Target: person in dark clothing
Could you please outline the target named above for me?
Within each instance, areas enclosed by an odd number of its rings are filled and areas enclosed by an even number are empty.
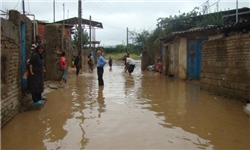
[[[31,56],[32,54],[35,50],[37,46],[42,44],[42,39],[43,39],[42,35],[37,34],[35,37],[35,40],[33,44],[32,42],[31,51]],[[44,97],[42,93],[41,98],[42,100],[46,100],[47,99],[45,96]],[[45,71],[45,66],[44,69]],[[44,59],[43,60],[44,62]],[[29,67],[28,68],[29,70]]]
[[[78,53],[78,55],[75,59],[74,64],[76,67],[76,75],[78,75],[81,67],[81,53]]]
[[[44,68],[44,62],[43,57],[44,47],[40,44],[36,46],[35,50],[32,54],[29,61],[29,70],[30,72],[27,79],[28,82],[27,83],[28,90],[29,90],[32,96],[32,101],[33,99],[34,104],[38,104],[38,105],[42,104],[42,95],[44,88],[44,81],[43,72],[45,71]]]
[[[111,69],[112,67],[112,65],[113,61],[111,55],[109,58],[109,65]]]
[[[103,69],[104,65],[105,67],[106,61],[101,55],[102,54],[101,50],[98,50],[97,53],[97,68],[98,82],[99,86],[103,86],[104,84],[103,78],[104,68]]]
[[[93,69],[94,65],[94,60],[92,54],[89,54],[88,57],[88,62],[89,70],[93,71],[94,67]]]

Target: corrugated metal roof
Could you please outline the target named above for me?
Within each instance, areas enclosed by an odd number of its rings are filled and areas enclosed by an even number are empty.
[[[188,30],[181,31],[171,32],[171,33],[166,35],[166,36],[161,38],[160,40],[170,40],[174,38],[174,37],[178,35],[190,33],[201,32],[211,30],[218,29],[216,30],[221,30],[233,28],[238,28],[242,26],[247,26],[248,24],[250,29],[250,18],[245,20],[244,20],[237,23],[235,23],[228,25],[224,26],[220,26],[214,25],[215,26],[202,27],[192,28]]]
[[[82,24],[89,25],[90,23],[92,27],[95,27],[103,29],[103,26],[101,22],[94,21],[90,20],[92,21],[86,19],[82,19]],[[64,19],[64,20],[57,21],[54,23],[63,23],[63,22],[67,25],[71,25],[78,24],[78,19],[77,17],[73,17],[73,18]]]

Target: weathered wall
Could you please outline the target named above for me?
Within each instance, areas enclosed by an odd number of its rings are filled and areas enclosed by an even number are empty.
[[[170,58],[168,57],[170,56],[169,53],[170,49],[169,51],[170,47],[170,44],[168,43],[169,44],[164,44],[163,55],[162,59],[163,57],[163,68],[162,72],[163,70],[163,75],[167,76],[168,74],[168,65],[167,65],[169,61]]]
[[[60,58],[62,51],[65,51],[66,53],[66,57],[68,65],[69,66],[70,66],[72,58],[72,49],[71,45],[70,40],[69,38],[62,38],[62,25],[60,24],[47,24],[45,28],[46,49],[45,54],[45,58],[46,76],[46,80],[61,80],[62,76],[62,72],[60,68]]]
[[[230,97],[240,100],[244,101],[250,99],[250,48],[249,50],[250,44],[250,33],[245,34],[233,35],[233,36],[215,40],[207,41],[203,43],[202,61],[201,76],[201,87],[212,92]]]
[[[181,37],[183,38],[177,37],[172,41],[167,43],[165,43],[164,54],[163,59],[164,57],[163,65],[163,69],[164,75],[169,76],[173,76],[177,78],[184,79],[186,78],[187,62],[187,38]]]
[[[21,50],[20,43],[21,45],[20,36],[20,29],[21,21],[25,21],[26,32],[25,30],[26,35],[25,42],[27,47],[31,45],[30,30],[31,25],[29,18],[20,14],[17,10],[10,10],[9,13],[9,20],[4,20],[6,19],[1,18],[1,128],[9,121],[18,113],[20,106],[20,100],[22,99],[22,95],[21,78],[22,78],[21,71]],[[31,52],[27,48],[26,53]]]
[[[145,51],[142,52],[141,63],[141,68],[142,72],[144,69],[145,71],[148,65],[149,67],[149,58],[150,60],[149,56],[150,58],[148,51],[143,50]]]
[[[177,68],[179,69],[178,72],[178,77],[181,79],[186,79],[187,75],[187,38],[183,37],[181,39],[180,37],[179,52],[178,56],[179,58],[179,63],[175,63],[180,66]]]

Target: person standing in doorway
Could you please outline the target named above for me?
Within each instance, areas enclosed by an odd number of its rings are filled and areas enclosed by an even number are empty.
[[[62,52],[60,59],[60,66],[63,74],[62,78],[60,82],[62,85],[64,83],[66,86],[67,82],[67,62],[65,57],[66,53],[64,52]]]
[[[42,95],[44,88],[44,77],[43,79],[44,66],[43,56],[44,48],[42,45],[37,45],[34,52],[33,52],[29,61],[29,70],[30,72],[27,79],[28,81],[27,83],[29,91],[31,92],[32,98],[34,104],[41,105],[42,103]]]
[[[36,51],[37,46],[42,44],[42,39],[43,39],[42,35],[37,34],[35,37],[35,41],[32,43],[31,48],[31,56],[35,50]],[[27,69],[30,70],[29,66],[30,68],[30,61],[29,63],[30,59],[28,59],[27,62]],[[47,98],[45,96],[41,95],[41,100],[46,100]],[[44,66],[43,67],[43,71],[44,69],[43,73],[47,71],[46,70]],[[44,59],[42,59],[43,61],[43,66],[44,64]],[[43,48],[44,50],[44,47]]]
[[[160,55],[157,60],[156,69],[156,71],[160,73],[161,74],[162,73],[162,69],[163,65],[162,55]]]
[[[31,48],[31,52],[33,52],[39,44],[42,44],[42,36],[38,34],[38,35],[35,36],[35,40],[33,44],[32,42]]]
[[[81,53],[78,53],[78,55],[75,59],[74,64],[76,67],[76,75],[78,76],[81,66],[82,61],[81,60]]]
[[[101,55],[102,54],[101,50],[97,50],[97,69],[98,83],[99,86],[103,86],[104,84],[103,78],[104,68],[103,69],[104,65],[105,67],[106,61]]]

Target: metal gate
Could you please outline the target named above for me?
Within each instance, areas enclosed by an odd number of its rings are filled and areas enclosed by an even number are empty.
[[[188,67],[187,74],[188,78],[191,78],[196,79],[200,78],[201,62],[202,46],[202,42],[207,39],[203,38],[201,39],[197,39],[189,40],[188,43]]]

